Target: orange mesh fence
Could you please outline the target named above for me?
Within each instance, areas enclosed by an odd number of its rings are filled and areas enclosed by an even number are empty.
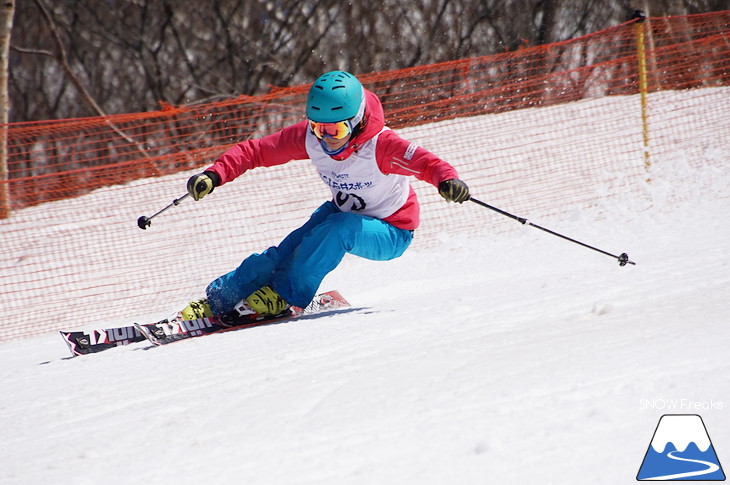
[[[0,327],[0,341],[63,328],[106,323],[109,315],[150,313],[151,318],[201,295],[208,281],[236,266],[247,255],[277,243],[329,195],[305,160],[253,171],[201,202],[185,201],[185,206],[161,216],[147,232],[135,227],[138,215],[150,215],[184,194],[187,177],[209,164],[232,143],[272,132],[303,118],[307,86],[273,89],[265,95],[192,106],[165,106],[158,112],[7,125],[8,151],[6,180],[0,180],[0,308],[7,317]],[[678,157],[690,164],[717,161],[708,151],[727,153],[730,139],[730,11],[699,15],[648,19],[637,28],[635,21],[572,40],[495,55],[359,76],[364,85],[382,98],[388,124],[406,138],[428,148],[455,165],[476,196],[505,209],[544,220],[575,208],[588,207],[643,192],[652,166],[670,163]],[[437,245],[443,227],[479,235],[505,222],[484,217],[475,223],[473,211],[442,203],[432,186],[413,180],[422,204],[422,223],[413,246]],[[638,41],[643,39],[646,88],[642,110]],[[205,260],[205,272],[190,261]]]

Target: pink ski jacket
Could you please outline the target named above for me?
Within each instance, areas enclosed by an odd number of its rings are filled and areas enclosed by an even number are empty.
[[[427,150],[403,139],[393,131],[385,128],[384,114],[381,102],[374,93],[365,90],[366,98],[365,125],[363,130],[350,140],[346,149],[341,153],[330,158],[337,160],[346,160],[364,144],[377,136],[377,141],[373,161],[382,173],[416,177],[437,187],[441,181],[459,177],[456,170],[448,163]],[[206,170],[214,172],[220,177],[221,185],[231,181],[252,168],[280,165],[293,160],[310,159],[307,149],[307,139],[310,129],[307,119],[272,134],[256,139],[247,140],[237,144],[227,150]],[[408,184],[409,192],[404,204],[382,220],[402,229],[413,230],[419,226],[420,207],[414,189]]]

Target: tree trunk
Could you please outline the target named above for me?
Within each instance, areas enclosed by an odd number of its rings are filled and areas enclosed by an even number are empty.
[[[8,87],[9,47],[15,7],[14,0],[4,0],[0,6],[0,219],[6,219],[10,214],[9,171],[7,145],[7,130],[9,106]]]

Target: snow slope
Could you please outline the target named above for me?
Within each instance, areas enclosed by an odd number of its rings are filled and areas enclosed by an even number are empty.
[[[619,267],[614,260],[512,221],[471,203],[458,209],[504,225],[505,230],[488,235],[445,234],[434,248],[416,248],[393,262],[376,263],[350,257],[326,279],[323,289],[337,288],[352,302],[353,310],[323,317],[214,335],[159,348],[138,344],[72,360],[57,334],[0,344],[0,481],[3,485],[130,483],[163,484],[314,484],[633,483],[660,416],[667,413],[701,414],[721,463],[730,463],[730,329],[730,219],[730,158],[725,151],[723,163],[687,164],[678,159],[655,168],[646,198],[628,198],[617,204],[573,211],[569,217],[532,221],[615,253],[626,251],[638,266]]]

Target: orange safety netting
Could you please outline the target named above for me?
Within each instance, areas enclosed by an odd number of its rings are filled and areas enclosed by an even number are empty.
[[[566,204],[588,206],[600,199],[640,190],[649,177],[647,166],[672,157],[680,149],[692,160],[690,127],[704,123],[714,127],[708,137],[730,139],[730,114],[726,86],[730,86],[730,11],[709,14],[649,19],[638,25],[633,21],[577,39],[495,55],[399,70],[358,75],[363,84],[381,97],[389,126],[453,163],[476,194],[489,194],[489,201],[543,217],[560,214]],[[70,302],[79,323],[90,323],[106,307],[119,314],[124,308],[154,306],[174,297],[155,291],[181,271],[170,267],[169,274],[146,273],[139,253],[151,249],[116,247],[120,237],[102,234],[110,225],[130,223],[131,231],[138,231],[128,215],[153,212],[184,193],[188,172],[207,166],[230,145],[247,138],[265,135],[304,118],[306,86],[273,89],[269,94],[191,106],[166,106],[155,112],[8,125],[7,180],[0,180],[0,237],[2,244],[0,290],[3,314],[19,316],[0,324],[0,341],[55,329],[59,308]],[[241,192],[246,198],[247,212],[233,199],[218,207],[224,220],[238,219],[238,224],[258,227],[234,237],[243,243],[217,271],[230,269],[248,253],[275,244],[328,194],[308,187],[317,183],[303,165],[294,163],[251,177]],[[445,219],[452,228],[470,228],[474,222],[465,214],[455,212],[425,188],[414,183],[424,206],[424,219],[417,240],[423,246],[433,239]],[[640,101],[638,38],[644,42],[647,87],[644,110]],[[23,317],[24,299],[48,299],[47,312]],[[195,237],[218,234],[219,226],[196,220]],[[699,97],[689,104],[666,96],[678,90],[696,90]],[[175,245],[192,235],[184,229],[167,235],[164,244]],[[200,292],[202,283],[213,274],[194,282]],[[648,127],[648,140],[642,138],[642,126]]]

